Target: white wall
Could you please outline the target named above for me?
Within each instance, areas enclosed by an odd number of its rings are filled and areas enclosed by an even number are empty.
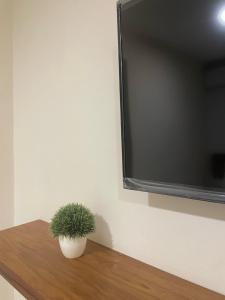
[[[85,202],[98,216],[98,231],[94,238],[98,241],[136,258],[192,281],[225,294],[225,208],[220,205],[170,197],[151,195],[122,189],[119,99],[116,11],[115,0],[21,0],[15,2],[14,29],[14,103],[15,211],[16,224],[39,218],[49,220],[58,207],[72,201]]]
[[[12,226],[13,222],[13,154],[12,145],[13,135],[12,128],[13,130],[12,109],[12,37],[11,0],[0,0],[0,230]],[[12,298],[12,291],[3,279],[0,278],[0,299],[8,300]]]

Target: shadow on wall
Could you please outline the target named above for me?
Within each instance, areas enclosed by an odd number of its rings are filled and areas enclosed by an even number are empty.
[[[155,208],[182,213],[197,216],[214,219],[225,221],[225,204],[221,204],[202,201],[183,198],[174,197],[162,195],[153,194],[149,194],[148,198],[149,206]]]
[[[107,247],[112,248],[113,248],[113,246],[112,235],[108,224],[104,219],[103,217],[97,214],[95,215],[96,225],[96,231],[91,236],[91,240],[97,241],[99,243]]]

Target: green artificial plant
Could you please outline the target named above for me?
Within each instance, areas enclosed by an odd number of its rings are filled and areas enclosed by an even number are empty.
[[[85,237],[86,235],[95,231],[95,220],[94,216],[90,211],[90,210],[81,204],[76,203],[72,203],[65,206],[59,209],[54,216],[50,224],[50,229],[54,237],[57,238],[60,236],[64,236],[70,238],[76,238]]]

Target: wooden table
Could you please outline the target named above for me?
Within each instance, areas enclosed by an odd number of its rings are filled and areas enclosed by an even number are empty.
[[[28,299],[37,300],[74,300],[78,299],[93,300],[189,300],[225,300],[225,296],[220,295],[196,285],[164,272],[90,241],[89,241],[85,255],[78,259],[72,260],[65,259],[60,252],[58,244],[51,236],[48,231],[48,223],[41,221],[37,221],[6,230],[0,232],[0,274],[23,295]]]

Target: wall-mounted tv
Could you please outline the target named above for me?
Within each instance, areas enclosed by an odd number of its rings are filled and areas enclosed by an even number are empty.
[[[118,1],[118,19],[120,76],[122,130],[124,186],[129,189],[225,203],[225,0],[134,0],[126,1]]]

